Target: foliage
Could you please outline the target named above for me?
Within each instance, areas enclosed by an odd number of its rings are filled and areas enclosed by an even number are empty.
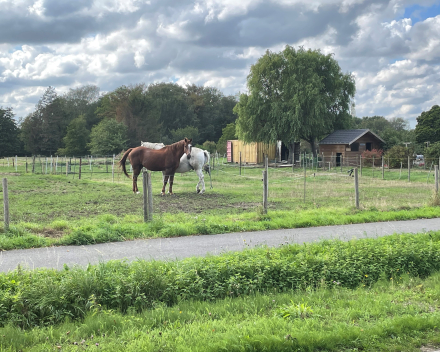
[[[198,127],[188,126],[183,128],[179,128],[175,130],[171,130],[170,132],[171,136],[170,142],[164,144],[171,144],[179,141],[185,138],[190,138],[191,140],[192,138],[194,145],[199,138],[199,136]]]
[[[440,142],[440,106],[434,105],[430,110],[426,112],[424,111],[417,119],[417,124],[415,130],[416,139],[418,143],[423,144],[427,141],[431,143]]]
[[[413,148],[411,147],[407,147],[399,145],[396,145],[387,151],[385,155],[386,158],[389,159],[389,167],[394,168],[398,168],[402,167],[407,168],[408,166],[408,156],[412,157],[413,153]]]
[[[352,124],[352,128],[359,129],[369,129],[382,138],[385,142],[385,150],[392,148],[393,146],[408,142],[415,145],[415,135],[414,130],[409,129],[409,125],[407,121],[402,118],[396,118],[387,119],[382,116],[371,116],[373,117],[353,118]]]
[[[216,149],[216,143],[212,141],[205,141],[202,146],[202,149],[206,150],[210,153],[215,153]]]
[[[105,119],[93,128],[90,134],[90,143],[87,145],[93,155],[99,155],[116,154],[122,151],[126,147],[127,137],[127,127],[123,123],[119,123],[113,119]]]
[[[300,303],[296,304],[291,299],[290,303],[290,305],[286,304],[279,306],[276,310],[276,315],[281,317],[285,319],[292,319],[299,318],[304,319],[311,316],[313,313],[313,311],[310,306],[307,305],[307,303]]]
[[[21,125],[21,137],[25,145],[25,149],[33,154],[37,154],[52,155],[62,146],[67,127],[70,121],[67,117],[64,105],[64,101],[58,97],[57,93],[53,87],[48,87],[36,106],[36,110],[25,118]]]
[[[225,154],[227,150],[227,141],[229,140],[233,140],[237,139],[236,126],[235,122],[229,124],[224,128],[222,130],[222,135],[218,141],[217,144],[217,151],[221,154]]]
[[[273,352],[294,351],[419,351],[421,345],[438,346],[440,340],[438,332],[439,312],[435,309],[440,291],[440,274],[436,273],[424,280],[406,275],[394,280],[384,277],[376,284],[351,290],[335,286],[329,287],[323,286],[316,289],[294,290],[278,293],[248,295],[237,298],[227,298],[213,302],[201,301],[181,301],[170,308],[157,302],[153,308],[141,313],[130,311],[125,314],[105,309],[97,303],[95,297],[90,297],[90,306],[85,318],[78,321],[67,320],[56,326],[40,327],[24,331],[11,325],[0,329],[0,333],[5,351],[51,351],[55,349],[66,351],[88,350],[117,351],[174,351],[178,352],[259,351]],[[283,319],[273,313],[278,306],[289,305],[289,301],[297,302],[308,301],[315,313],[306,319]]]
[[[438,160],[440,157],[440,141],[428,145],[430,146],[426,148],[424,154],[425,160],[430,159],[434,159]],[[436,162],[433,164],[437,164]]]
[[[365,166],[372,166],[374,161],[374,165],[377,166],[382,163],[381,162],[381,158],[383,154],[383,150],[372,149],[371,151],[365,150],[362,154],[362,165]]]
[[[127,128],[128,144],[129,147],[139,146],[141,141],[159,142],[161,135],[161,130],[162,126],[160,122],[160,116],[155,109],[155,103],[151,96],[147,94],[147,91],[144,84],[139,84],[134,86],[121,86],[114,91],[106,95],[101,99],[100,104],[96,112],[100,119],[114,119],[118,122],[125,124]]]
[[[67,133],[63,140],[65,147],[58,149],[57,154],[60,155],[77,156],[81,156],[89,153],[88,152],[87,145],[89,141],[89,137],[90,133],[87,129],[87,123],[84,115],[80,115],[79,117],[72,120],[67,128]]]
[[[287,245],[280,248],[260,248],[202,258],[196,257],[174,262],[138,261],[131,264],[119,261],[89,265],[87,269],[66,267],[62,271],[48,270],[24,271],[20,269],[0,275],[0,324],[10,323],[25,328],[40,325],[49,325],[63,322],[66,318],[75,319],[83,317],[90,308],[98,307],[125,312],[130,310],[140,312],[153,307],[159,303],[169,306],[188,300],[207,301],[260,293],[282,292],[308,288],[313,289],[323,286],[333,286],[336,281],[338,286],[352,289],[362,285],[371,286],[382,278],[397,280],[404,273],[412,277],[424,278],[440,269],[440,232],[412,235],[395,235],[374,239],[360,239],[347,242],[334,240],[302,245]],[[286,307],[289,312],[304,317],[311,314],[310,306]]]
[[[21,145],[19,137],[19,129],[14,118],[12,108],[5,108],[0,107],[0,157],[13,156],[21,153]]]
[[[316,154],[315,145],[316,139],[337,129],[342,129],[350,126],[351,118],[349,114],[350,104],[355,92],[354,77],[350,74],[343,74],[337,62],[332,55],[324,55],[318,50],[306,50],[302,48],[297,50],[287,45],[283,52],[277,53],[268,51],[252,66],[247,81],[249,94],[241,94],[234,111],[238,115],[237,128],[239,138],[247,142],[260,141],[270,143],[280,140],[290,148],[292,156],[293,142],[305,139],[311,144],[313,150]]]

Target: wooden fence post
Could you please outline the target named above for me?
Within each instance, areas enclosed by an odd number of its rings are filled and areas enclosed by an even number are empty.
[[[146,170],[144,170],[143,173],[143,208],[144,222],[147,222],[152,221],[153,206],[152,195],[151,177],[150,173]]]
[[[439,166],[437,165],[435,165],[435,191],[436,195],[438,195],[439,185]]]
[[[9,200],[8,195],[7,178],[3,178],[2,187],[3,185],[3,189],[4,209],[4,228],[5,232],[9,230]]]
[[[408,156],[408,182],[410,182],[410,156]]]
[[[242,158],[242,154],[240,150],[239,155],[239,175],[241,175],[241,170]]]
[[[263,171],[263,214],[267,214],[268,200],[268,177],[266,169],[264,170]]]
[[[304,163],[304,204],[306,201],[306,163]]]
[[[358,210],[359,208],[359,185],[358,174],[358,170],[356,167],[354,170],[355,192],[355,205]]]
[[[358,156],[360,157],[360,176],[362,176],[362,155]]]
[[[384,179],[384,158],[382,155],[382,179]]]
[[[81,166],[82,162],[82,157],[79,157],[79,171],[78,178],[81,179],[81,170],[82,164]]]
[[[33,154],[32,169],[32,173],[35,173],[35,160],[36,156],[34,155]]]

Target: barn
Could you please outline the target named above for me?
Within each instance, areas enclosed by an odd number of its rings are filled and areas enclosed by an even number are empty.
[[[359,157],[365,150],[382,149],[385,141],[368,129],[355,129],[351,130],[337,130],[330,134],[319,142],[319,150],[324,164],[330,162],[334,166],[340,166],[342,162],[345,165],[356,165],[359,159]]]

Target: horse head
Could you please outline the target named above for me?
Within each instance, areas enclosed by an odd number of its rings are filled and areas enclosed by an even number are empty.
[[[190,159],[191,157],[191,151],[192,147],[191,142],[192,144],[192,139],[189,139],[185,138],[184,141],[184,152],[187,156],[187,159]]]

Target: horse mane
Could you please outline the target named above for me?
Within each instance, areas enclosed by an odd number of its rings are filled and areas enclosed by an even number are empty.
[[[170,149],[177,150],[183,146],[184,144],[184,140],[180,140],[180,141],[174,143],[170,145],[165,146],[163,149]]]

